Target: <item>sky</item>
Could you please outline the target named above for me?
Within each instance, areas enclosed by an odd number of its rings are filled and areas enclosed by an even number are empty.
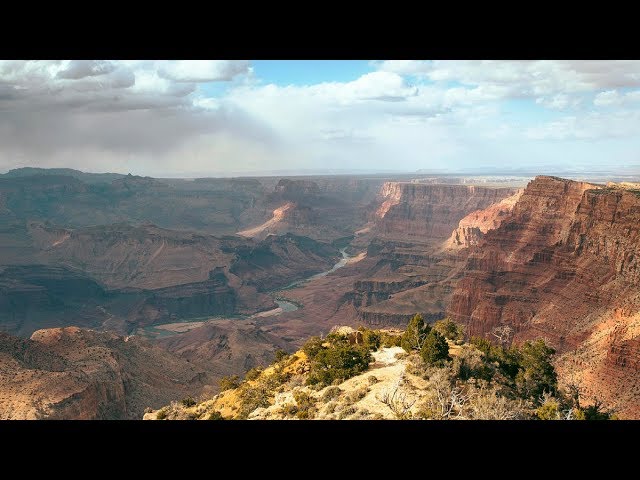
[[[486,168],[519,169],[608,169],[612,173],[640,164],[640,61],[579,61],[345,60],[93,61],[10,61],[0,61],[0,173],[19,166],[66,167],[95,172],[115,172],[162,177],[227,176],[279,171],[307,173],[335,172],[428,171],[461,172]]]

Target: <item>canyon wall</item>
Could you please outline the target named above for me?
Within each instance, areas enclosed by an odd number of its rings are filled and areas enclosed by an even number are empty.
[[[640,246],[640,197],[637,191],[601,186],[540,175],[529,184],[509,215],[498,228],[489,231],[477,245],[470,247],[462,277],[456,284],[447,312],[451,318],[466,325],[469,335],[481,335],[508,343],[543,337],[559,352],[557,366],[563,379],[578,384],[584,396],[593,401],[597,399],[627,415],[640,414],[640,386],[633,371],[638,360],[636,344],[640,329],[637,312],[640,307],[640,279],[637,262]]]
[[[405,240],[409,239],[424,243],[447,239],[458,225],[460,220],[472,212],[484,209],[517,192],[515,188],[495,188],[475,186],[426,184],[399,182],[386,182],[381,189],[382,202],[376,213],[375,227],[377,236],[392,239]]]
[[[520,192],[515,188],[397,182],[386,182],[381,189],[377,207],[372,216],[372,226],[363,236],[368,238],[367,257],[376,260],[376,264],[358,281],[354,283],[353,290],[344,297],[357,309],[359,319],[368,324],[403,326],[411,316],[419,311],[429,320],[435,320],[443,317],[453,283],[457,280],[462,263],[459,258],[458,248],[452,248],[447,241],[458,231],[472,232],[477,230],[479,236],[501,222]]]

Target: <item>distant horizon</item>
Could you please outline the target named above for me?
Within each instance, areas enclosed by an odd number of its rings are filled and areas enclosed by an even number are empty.
[[[496,167],[478,167],[467,170],[449,170],[421,169],[414,171],[390,170],[355,170],[351,169],[313,170],[267,170],[251,172],[205,173],[190,176],[166,175],[140,175],[132,172],[96,171],[66,167],[43,167],[31,166],[17,167],[6,171],[0,172],[0,176],[25,170],[70,170],[84,174],[97,175],[111,175],[143,177],[158,179],[177,180],[191,180],[211,178],[250,178],[273,177],[302,177],[345,176],[408,176],[479,177],[532,178],[539,175],[575,177],[583,175],[587,178],[625,178],[631,177],[640,181],[640,165],[629,165],[624,168],[613,171],[605,165],[593,165],[589,169],[547,166],[538,168],[515,167],[511,169]]]

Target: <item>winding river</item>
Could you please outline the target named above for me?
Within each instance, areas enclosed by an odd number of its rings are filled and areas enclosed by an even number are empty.
[[[351,257],[346,252],[346,247],[339,250],[342,257],[332,268],[328,270],[300,280],[294,282],[282,288],[275,290],[279,291],[291,289],[310,281],[315,279],[323,277],[345,266],[348,262]]]
[[[190,319],[163,324],[159,324],[142,328],[138,331],[141,335],[159,337],[184,333],[205,323],[210,320],[214,320],[217,317],[211,317],[206,320]],[[300,280],[293,282],[285,287],[273,290],[269,293],[275,296],[277,293],[297,287],[315,279],[323,277],[345,266],[353,256],[347,255],[346,247],[339,250],[342,258],[330,269]],[[246,319],[255,319],[263,317],[271,317],[280,315],[283,313],[295,311],[299,308],[295,303],[281,298],[274,298],[275,303],[279,306],[276,309],[251,315],[239,315],[231,318]]]

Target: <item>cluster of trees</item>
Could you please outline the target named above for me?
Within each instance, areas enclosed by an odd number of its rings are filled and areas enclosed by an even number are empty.
[[[512,346],[508,348],[494,345],[486,339],[474,336],[469,343],[484,355],[484,363],[474,366],[462,365],[461,375],[490,381],[494,379],[504,387],[507,392],[520,398],[530,400],[536,405],[541,404],[541,398],[546,394],[556,395],[558,392],[557,375],[551,361],[556,350],[546,345],[541,339],[532,342],[528,341],[519,346]]]
[[[312,385],[324,386],[343,381],[367,370],[371,359],[371,349],[379,345],[379,339],[374,335],[368,336],[368,343],[351,343],[348,336],[336,332],[328,334],[326,338],[313,337],[302,347],[310,362],[310,368],[306,383]]]
[[[448,319],[441,320],[432,326],[426,325],[419,313],[410,320],[400,344],[408,352],[418,352],[422,361],[417,373],[428,379],[435,392],[431,402],[423,411],[427,418],[463,418],[507,419],[515,418],[562,419],[616,419],[615,412],[603,409],[601,402],[585,407],[579,404],[579,389],[574,387],[569,393],[558,388],[558,378],[552,362],[555,351],[542,340],[528,341],[516,346],[495,345],[485,338],[472,337],[466,345],[463,341],[465,336],[462,327]],[[454,358],[449,355],[449,345],[447,340],[461,346]]]
[[[588,406],[580,406],[579,389],[575,388],[568,393],[558,388],[558,379],[552,361],[555,351],[542,340],[529,341],[516,346],[496,345],[484,338],[472,337],[466,344],[463,327],[448,319],[441,320],[432,325],[426,324],[422,316],[418,313],[410,319],[404,333],[376,330],[361,327],[357,333],[346,334],[335,331],[324,337],[311,337],[302,348],[309,361],[309,371],[306,377],[297,380],[318,389],[331,385],[336,385],[367,370],[372,359],[371,353],[381,348],[400,346],[410,355],[407,372],[427,380],[427,390],[414,397],[399,385],[382,399],[396,414],[396,418],[425,418],[510,419],[527,418],[550,419],[615,419],[615,413],[603,409],[600,403]],[[240,402],[239,418],[246,418],[255,408],[270,406],[276,391],[281,391],[292,375],[284,367],[297,358],[277,350],[273,374],[263,375],[263,367],[257,367],[248,371],[243,382],[238,376],[225,377],[221,382],[221,390],[237,389]],[[316,415],[315,400],[307,393],[295,391],[295,405],[288,406],[287,417],[312,418]],[[194,399],[189,398],[182,400],[183,406],[191,406]],[[166,416],[167,412],[160,412],[159,416]],[[450,351],[450,347],[456,349],[453,355]]]
[[[446,339],[439,329],[433,328],[424,322],[423,318],[420,314],[416,314],[409,322],[406,331],[401,337],[400,344],[405,351],[409,353],[417,350],[424,362],[429,365],[443,365],[446,361],[451,360],[449,353],[449,347]]]

